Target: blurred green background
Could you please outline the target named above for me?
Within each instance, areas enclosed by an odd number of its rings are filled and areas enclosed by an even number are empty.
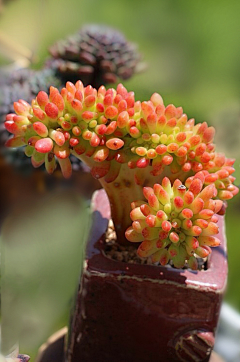
[[[163,97],[166,104],[171,103],[182,107],[189,117],[194,117],[197,122],[206,121],[217,128],[216,140],[218,149],[225,152],[227,156],[236,158],[236,185],[240,184],[240,23],[239,19],[240,9],[240,1],[210,0],[206,1],[194,0],[151,0],[147,1],[127,0],[118,1],[108,0],[70,0],[66,1],[54,0],[9,0],[2,6],[0,18],[1,65],[9,63],[11,57],[4,42],[8,38],[29,50],[33,55],[33,68],[40,68],[48,54],[47,48],[58,39],[75,32],[86,23],[103,23],[116,28],[123,32],[128,40],[137,43],[144,60],[148,65],[148,70],[123,83],[127,88],[135,91],[136,99],[147,100],[153,92],[159,92]],[[225,299],[240,312],[240,281],[238,268],[240,255],[239,225],[240,215],[240,199],[238,195],[229,204],[226,217],[229,258],[229,274],[228,287]],[[63,317],[56,326],[60,327],[66,323]]]

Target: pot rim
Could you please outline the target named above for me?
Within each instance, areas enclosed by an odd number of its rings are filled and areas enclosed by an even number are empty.
[[[221,240],[221,245],[212,249],[212,252],[207,261],[207,270],[195,271],[188,269],[179,269],[168,266],[159,266],[143,264],[131,264],[107,258],[102,251],[105,244],[104,237],[105,232],[108,226],[109,219],[111,218],[110,205],[105,190],[102,189],[95,192],[92,199],[91,206],[93,213],[93,221],[91,233],[87,244],[86,261],[84,268],[85,273],[97,274],[103,276],[111,274],[115,275],[119,278],[131,278],[141,280],[148,280],[157,283],[161,283],[176,284],[180,287],[185,287],[207,291],[212,291],[216,293],[223,293],[226,287],[228,267],[227,262],[227,250],[225,229],[224,216],[218,216],[219,234],[216,236]]]

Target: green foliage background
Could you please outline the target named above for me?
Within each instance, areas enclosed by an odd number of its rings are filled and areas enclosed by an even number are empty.
[[[182,106],[189,117],[194,117],[197,122],[205,121],[217,127],[217,147],[231,157],[236,157],[236,184],[240,184],[240,100],[239,96],[240,84],[240,23],[239,19],[240,9],[240,1],[210,0],[152,0],[146,1],[130,0],[80,0],[16,0],[7,2],[1,16],[1,32],[20,44],[34,52],[34,68],[41,67],[47,55],[47,47],[58,39],[76,31],[85,23],[104,23],[121,30],[129,40],[137,43],[148,67],[145,72],[123,83],[130,90],[134,90],[137,99],[147,100],[153,92],[160,92],[166,103],[173,103],[177,106]],[[240,292],[239,263],[240,254],[239,231],[240,203],[238,195],[229,205],[226,218],[229,256],[229,280],[226,300],[240,311]],[[1,60],[2,64],[7,63],[9,56],[5,53]]]
[[[2,345],[4,354],[19,340],[20,350],[31,355],[33,360],[39,346],[56,330],[62,326],[67,325],[71,314],[83,263],[85,247],[91,223],[91,214],[88,204],[84,202],[76,191],[66,190],[59,190],[38,198],[21,206],[21,210],[16,209],[7,216],[2,226],[1,234],[2,248],[2,281],[1,285],[2,293],[1,305],[2,311]]]

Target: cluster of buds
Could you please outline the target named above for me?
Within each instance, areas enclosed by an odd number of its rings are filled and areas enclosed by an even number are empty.
[[[158,261],[163,264],[172,259],[175,266],[181,267],[187,259],[192,268],[196,268],[196,260],[193,254],[205,256],[210,252],[209,246],[215,246],[219,243],[213,235],[217,233],[217,229],[215,213],[223,213],[224,209],[223,202],[232,198],[238,192],[238,188],[234,186],[233,167],[234,160],[226,158],[224,154],[216,153],[213,141],[215,130],[206,123],[195,124],[193,119],[188,120],[181,107],[177,108],[173,105],[164,106],[162,97],[155,92],[147,102],[135,101],[134,92],[128,92],[122,84],[118,85],[116,90],[111,88],[107,90],[102,86],[97,90],[90,86],[84,87],[80,80],[75,85],[69,81],[60,92],[55,87],[50,87],[50,94],[41,90],[31,104],[21,100],[13,104],[15,112],[6,116],[5,128],[14,135],[7,142],[7,146],[14,147],[25,146],[25,155],[30,156],[34,167],[38,167],[44,163],[49,174],[56,169],[56,158],[59,163],[64,177],[71,177],[71,167],[70,154],[74,155],[85,162],[91,169],[92,175],[99,180],[105,188],[111,201],[113,219],[117,232],[129,226],[130,220],[123,212],[119,214],[120,202],[124,200],[133,201],[131,215],[134,224],[125,235],[131,241],[144,241],[139,248],[139,255],[143,257],[151,255],[153,262]],[[143,188],[148,204],[138,201],[142,193],[142,186],[153,186]],[[117,196],[119,184],[122,192]]]
[[[187,259],[188,265],[191,269],[197,269],[198,265],[196,255],[203,258],[207,257],[211,252],[211,247],[218,246],[221,241],[214,235],[218,234],[217,218],[216,214],[221,210],[223,201],[216,199],[217,191],[213,184],[204,187],[204,182],[206,178],[202,171],[192,178],[188,179],[184,185],[179,179],[175,179],[173,186],[168,178],[164,177],[161,185],[157,183],[152,187],[143,187],[143,193],[148,202],[140,200],[131,203],[132,210],[130,216],[133,222],[126,232],[126,238],[132,242],[141,242],[138,251],[138,255],[143,258],[150,257],[153,263],[159,263],[164,266],[171,260],[174,266],[178,268],[183,268]]]

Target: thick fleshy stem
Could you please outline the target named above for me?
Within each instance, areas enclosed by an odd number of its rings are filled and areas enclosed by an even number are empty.
[[[118,241],[121,245],[129,244],[129,243],[125,236],[125,232],[127,228],[131,223],[130,215],[131,207],[131,203],[136,200],[140,199],[142,196],[142,189],[143,185],[141,183],[140,185],[135,182],[135,170],[130,169],[126,164],[122,164],[119,169],[117,162],[116,164],[118,175],[112,182],[106,182],[106,177],[100,177],[99,181],[107,193],[111,208],[111,214],[113,219]],[[142,181],[145,186],[152,185],[156,179],[160,180],[160,177],[156,178],[150,174],[150,167],[143,169],[142,174],[143,178]],[[93,169],[95,178],[97,170],[98,164],[92,160],[93,159],[84,155],[78,157],[89,166],[93,173]],[[101,165],[99,165],[99,176],[101,176]]]
[[[130,169],[126,163],[122,164],[112,161],[111,160],[112,171],[108,172],[108,178],[102,177],[101,172],[105,173],[101,163],[95,162],[92,158],[85,155],[77,156],[89,166],[94,177],[99,179],[99,181],[107,193],[111,208],[111,213],[114,224],[117,237],[119,243],[124,245],[129,243],[125,236],[125,232],[131,223],[130,213],[131,209],[131,203],[142,198],[142,193],[143,187],[150,186],[157,182],[161,182],[164,177],[168,176],[172,183],[177,175],[173,176],[168,168],[165,168],[161,175],[155,176],[151,173],[151,166],[146,167],[141,170],[141,179],[137,178],[136,171],[135,169]],[[189,173],[182,173],[177,176],[184,182]],[[113,176],[113,180],[110,179],[111,175]],[[115,173],[117,173],[117,178],[115,178]],[[116,170],[114,173],[114,166]]]
[[[142,187],[138,185],[134,182],[134,171],[129,169],[127,165],[122,165],[118,176],[113,182],[107,183],[103,178],[99,180],[106,192],[108,196],[111,208],[111,214],[114,221],[115,230],[117,235],[118,242],[123,245],[125,244],[129,244],[125,236],[125,229],[129,226],[131,222],[130,218],[131,202],[139,198],[142,193]]]

